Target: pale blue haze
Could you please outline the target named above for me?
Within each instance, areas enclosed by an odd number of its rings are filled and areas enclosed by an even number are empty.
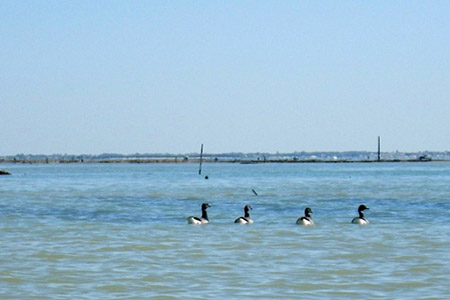
[[[450,2],[443,1],[12,1],[0,1],[0,127],[1,155],[67,153],[72,154],[129,153],[197,153],[202,142],[209,153],[376,150],[377,136],[382,136],[384,151],[449,151],[450,79]]]

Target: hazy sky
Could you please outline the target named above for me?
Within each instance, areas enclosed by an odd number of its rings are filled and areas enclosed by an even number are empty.
[[[156,1],[33,1],[1,0],[0,6],[0,155],[67,153],[71,154],[130,153],[181,153],[198,152],[202,143],[208,153],[239,152],[265,152],[377,150],[377,137],[381,135],[383,151],[450,151],[450,1]]]

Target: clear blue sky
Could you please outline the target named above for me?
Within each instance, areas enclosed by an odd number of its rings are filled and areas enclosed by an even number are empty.
[[[1,0],[0,9],[0,155],[24,153],[31,154],[170,153],[199,152],[201,142],[208,153],[377,150],[377,137],[381,135],[383,151],[450,151],[450,1],[143,1],[17,1]]]

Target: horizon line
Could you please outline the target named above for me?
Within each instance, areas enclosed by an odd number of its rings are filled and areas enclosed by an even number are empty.
[[[90,154],[84,153],[80,154],[68,153],[54,153],[50,154],[40,153],[23,153],[0,155],[0,157],[28,156],[102,156],[106,155],[129,156],[159,156],[163,155],[178,156],[182,156],[195,154],[196,155],[201,152],[191,152],[179,153],[169,152],[139,153],[141,152],[132,153],[104,152],[97,154]],[[218,153],[216,152],[206,152],[203,154],[209,156],[214,155],[237,155],[235,154],[244,155],[258,154],[271,155],[293,155],[297,154],[332,153],[378,153],[378,151],[360,150],[355,150],[333,151],[335,150],[322,151],[301,151],[283,152],[279,151],[273,152],[263,152],[259,151],[249,152],[237,152],[239,151],[223,152]],[[446,153],[450,152],[449,150],[429,150],[407,151],[402,151],[397,150],[393,151],[380,151],[380,153],[397,153],[401,154],[424,153]]]

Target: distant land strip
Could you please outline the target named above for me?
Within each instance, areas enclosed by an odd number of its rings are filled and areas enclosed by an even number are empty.
[[[204,154],[202,160],[204,163],[235,163],[248,164],[271,163],[363,163],[386,162],[419,162],[442,161],[450,161],[450,152],[434,152],[430,151],[420,152],[382,152],[379,158],[377,152],[350,151],[348,152],[305,152],[283,153],[235,153],[213,154]],[[0,163],[8,164],[23,163],[49,164],[82,163],[200,163],[200,153],[191,153],[189,154],[134,154],[130,155],[112,154],[90,155],[61,155],[57,154],[51,155],[28,155],[20,154],[12,156],[0,156]]]

